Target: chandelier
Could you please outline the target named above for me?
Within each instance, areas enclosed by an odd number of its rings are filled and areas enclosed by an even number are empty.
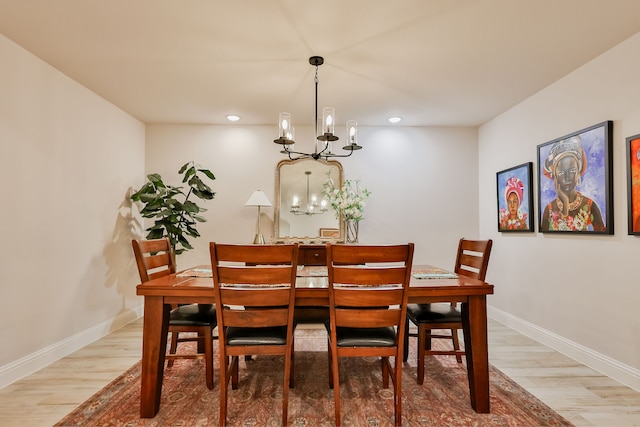
[[[321,131],[318,126],[318,67],[324,63],[323,57],[319,56],[313,56],[309,58],[309,63],[315,67],[315,75],[314,79],[315,87],[315,106],[314,125],[316,137],[315,148],[314,153],[306,153],[295,150],[294,129],[291,124],[291,114],[284,112],[279,114],[279,137],[273,142],[283,146],[281,153],[287,154],[290,160],[295,160],[307,158],[311,158],[315,160],[337,157],[349,157],[354,151],[363,148],[358,145],[357,126],[356,121],[352,120],[347,121],[347,126],[348,144],[341,148],[349,152],[346,154],[336,154],[332,152],[332,142],[339,140],[338,136],[334,135],[335,121],[335,109],[331,107],[327,107],[323,108],[322,125]]]
[[[305,211],[300,210],[300,201],[297,195],[293,195],[292,203],[290,211],[296,215],[313,215],[322,214],[328,210],[327,205],[327,201],[323,199],[319,205],[316,194],[310,196],[310,179],[311,171],[304,171],[307,177],[306,194],[306,202],[307,202]]]

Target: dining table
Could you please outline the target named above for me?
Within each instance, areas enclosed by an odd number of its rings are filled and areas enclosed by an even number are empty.
[[[453,273],[441,268],[428,265],[413,265],[409,288],[409,303],[428,303],[445,302],[460,303],[462,317],[471,407],[478,413],[490,413],[486,295],[493,294],[494,285],[469,277]],[[195,303],[208,304],[215,303],[211,266],[204,265],[191,268],[137,285],[137,295],[144,296],[143,341],[142,346],[140,412],[141,418],[153,418],[159,410],[160,406],[168,331],[169,315],[172,305]],[[299,266],[295,287],[295,307],[329,306],[328,280],[325,267]]]

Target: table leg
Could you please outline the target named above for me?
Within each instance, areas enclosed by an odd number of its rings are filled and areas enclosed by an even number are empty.
[[[159,409],[161,396],[166,348],[170,306],[164,304],[163,297],[145,296],[144,305],[143,334],[142,361],[140,411],[141,418],[151,418],[155,416]]]
[[[478,295],[476,296],[469,296],[468,303],[462,303],[462,314],[469,387],[471,404],[473,409],[478,413],[490,413],[489,390],[489,372],[487,326],[486,295]]]

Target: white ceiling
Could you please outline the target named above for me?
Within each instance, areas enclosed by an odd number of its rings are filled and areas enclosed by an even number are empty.
[[[322,55],[326,63],[319,68],[319,106],[335,106],[339,124],[353,118],[361,125],[387,125],[386,118],[391,115],[403,116],[402,125],[449,126],[480,125],[640,31],[640,0],[224,0],[0,0],[0,33],[112,103],[146,123],[227,123],[226,114],[240,114],[243,124],[276,124],[279,111],[291,112],[294,124],[311,125],[314,112],[314,68],[307,62],[310,55]]]

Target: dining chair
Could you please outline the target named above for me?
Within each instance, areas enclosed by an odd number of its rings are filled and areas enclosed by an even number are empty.
[[[232,389],[238,389],[239,365],[239,356],[284,355],[284,376],[282,398],[282,425],[287,425],[289,387],[293,387],[293,369],[295,287],[298,255],[298,244],[264,245],[233,245],[210,242],[210,250],[219,334],[220,380],[220,408],[219,425],[224,426],[227,422],[227,414],[228,386],[230,381]]]
[[[401,425],[402,409],[401,387],[403,343],[402,339],[406,325],[406,311],[410,278],[414,249],[414,243],[400,245],[327,245],[327,258],[330,312],[330,319],[326,326],[328,334],[329,386],[334,389],[335,425],[340,426],[339,357],[362,357],[377,356],[382,358],[382,384],[384,388],[389,388],[389,377],[393,382],[395,425]],[[349,374],[343,371],[344,376]],[[394,360],[392,365],[390,358]]]
[[[419,328],[416,334],[409,333],[409,327],[406,328],[404,339],[405,343],[403,360],[407,362],[409,335],[418,337],[417,347],[418,351],[417,358],[418,369],[417,374],[417,384],[423,384],[424,380],[425,355],[454,355],[458,363],[462,363],[462,357],[466,355],[464,349],[460,349],[458,330],[462,330],[462,313],[455,302],[448,303],[415,304],[409,304],[407,308],[407,318]],[[472,240],[461,238],[459,242],[454,269],[454,273],[485,281],[492,245],[492,240]],[[452,341],[453,350],[433,350],[432,345],[432,339],[443,339]],[[432,330],[441,330],[437,333],[433,333]],[[444,332],[449,329],[449,333]]]
[[[173,362],[178,359],[204,359],[205,363],[206,382],[208,389],[213,389],[214,385],[213,350],[213,331],[217,325],[216,310],[214,304],[189,304],[185,305],[174,305],[170,311],[168,331],[171,335],[170,347],[166,357],[168,367],[173,366]],[[140,278],[142,283],[176,272],[175,263],[170,243],[167,238],[147,240],[131,240]],[[196,353],[177,354],[178,343],[197,342]]]

